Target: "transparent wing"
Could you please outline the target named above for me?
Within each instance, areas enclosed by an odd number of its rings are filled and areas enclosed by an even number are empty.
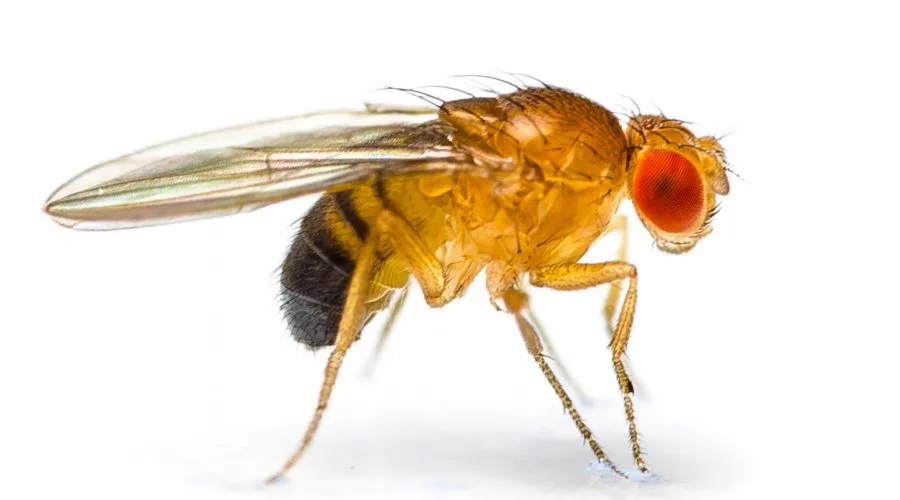
[[[47,200],[44,209],[57,223],[76,229],[120,229],[234,214],[315,192],[352,186],[376,175],[406,175],[457,171],[474,168],[468,155],[453,148],[433,110],[388,110],[371,107],[366,110],[326,112],[262,122],[200,134],[157,145],[107,162],[86,170],[61,186]]]

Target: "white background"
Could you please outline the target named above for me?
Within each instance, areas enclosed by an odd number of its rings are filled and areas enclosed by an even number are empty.
[[[0,220],[0,498],[488,498],[897,498],[898,398],[897,254],[898,117],[900,113],[897,14],[883,2],[810,3],[570,2],[160,2],[6,2],[0,6]],[[311,204],[307,198],[237,217],[131,231],[83,234],[54,225],[39,209],[55,186],[88,166],[159,141],[229,125],[388,97],[379,85],[470,84],[447,76],[465,72],[501,76],[516,70],[580,92],[618,111],[637,103],[695,123],[698,133],[729,134],[724,144],[737,173],[711,235],[686,256],[669,256],[651,248],[650,238],[634,218],[629,256],[642,272],[637,317],[629,353],[644,392],[637,402],[638,421],[655,483],[627,483],[588,469],[593,458],[524,349],[511,318],[493,311],[479,280],[462,301],[431,311],[416,291],[373,378],[362,375],[378,326],[351,350],[317,440],[286,483],[269,488],[260,484],[292,451],[315,404],[326,353],[310,354],[290,340],[277,307],[277,270],[296,221]],[[535,291],[533,301],[561,354],[595,400],[580,406],[600,441],[622,465],[629,464],[626,430],[599,315],[604,289],[575,293]],[[588,254],[595,261],[613,257],[612,240]]]

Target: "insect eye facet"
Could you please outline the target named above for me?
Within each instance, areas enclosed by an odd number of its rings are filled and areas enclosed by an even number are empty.
[[[705,210],[705,197],[703,180],[698,170],[690,160],[678,153],[667,150],[651,150],[644,154],[637,166],[634,174],[632,199],[636,207],[646,219],[663,231],[671,233],[684,233],[692,230],[701,223]]]

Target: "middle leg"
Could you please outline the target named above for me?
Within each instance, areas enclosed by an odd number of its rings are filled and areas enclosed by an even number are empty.
[[[589,444],[597,459],[618,475],[627,478],[623,472],[612,462],[594,438],[593,434],[584,422],[567,393],[548,364],[543,354],[543,347],[539,336],[534,328],[523,315],[523,311],[527,308],[527,296],[522,292],[514,289],[510,289],[503,293],[502,298],[507,310],[514,315],[521,334],[528,350],[539,366],[541,370],[561,401],[585,440]]]
[[[537,269],[530,274],[530,281],[534,286],[551,288],[559,290],[579,290],[626,279],[629,281],[622,308],[609,345],[612,352],[612,362],[624,403],[634,461],[641,472],[647,472],[638,440],[638,433],[635,421],[632,397],[634,392],[634,387],[626,371],[623,360],[632,327],[636,302],[637,268],[628,262],[612,261],[598,264],[561,264]]]
[[[529,323],[532,324],[539,338],[548,357],[554,360],[557,367],[562,378],[569,386],[574,394],[576,399],[587,404],[591,403],[591,399],[583,389],[574,376],[567,368],[565,364],[560,357],[546,331],[530,306],[526,306],[523,312]]]

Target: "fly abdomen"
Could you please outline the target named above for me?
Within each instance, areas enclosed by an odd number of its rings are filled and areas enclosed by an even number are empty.
[[[283,263],[281,273],[281,304],[292,336],[299,342],[313,348],[334,345],[355,264],[355,253],[368,235],[369,226],[359,213],[350,190],[337,193],[327,193],[320,198],[301,221],[299,230]],[[383,287],[377,287],[383,296],[378,300],[369,300],[370,309],[367,320],[390,299],[391,292]]]

